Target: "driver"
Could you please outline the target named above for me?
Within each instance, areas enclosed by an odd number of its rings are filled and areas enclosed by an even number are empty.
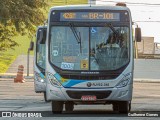
[[[119,48],[120,47],[116,42],[116,35],[114,34],[110,34],[112,35],[109,35],[106,47],[110,47]]]

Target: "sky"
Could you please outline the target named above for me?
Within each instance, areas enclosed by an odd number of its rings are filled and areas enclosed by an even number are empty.
[[[117,2],[125,2],[127,3],[127,7],[129,7],[131,11],[133,21],[137,21],[138,25],[141,29],[142,33],[142,36],[154,37],[154,41],[160,43],[160,0],[97,0],[96,3],[97,4],[115,4]],[[139,3],[137,4],[132,4],[134,3]],[[140,4],[140,3],[144,3],[145,4]],[[144,21],[148,21],[149,22],[144,22]],[[112,2],[107,2],[110,1]]]

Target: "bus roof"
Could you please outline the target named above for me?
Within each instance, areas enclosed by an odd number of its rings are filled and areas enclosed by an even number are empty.
[[[51,8],[50,11],[57,10],[69,10],[76,9],[74,10],[78,9],[79,10],[84,9],[97,10],[95,9],[102,10],[125,10],[130,12],[129,8],[124,6],[115,6],[117,5],[113,6],[101,5],[91,5],[93,6],[87,5],[67,5],[65,6],[56,6]]]

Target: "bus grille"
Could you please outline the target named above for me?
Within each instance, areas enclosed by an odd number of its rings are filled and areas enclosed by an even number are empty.
[[[108,90],[109,91],[74,91],[68,90],[66,91],[69,97],[75,99],[81,99],[82,96],[87,95],[93,95],[97,97],[97,99],[103,99],[109,97],[109,95],[110,95],[112,91]]]
[[[75,79],[80,80],[102,80],[113,79],[117,78],[119,74],[115,74],[111,75],[101,75],[93,76],[85,75],[87,76],[75,75],[62,75],[60,76],[66,79],[73,79],[77,80]]]

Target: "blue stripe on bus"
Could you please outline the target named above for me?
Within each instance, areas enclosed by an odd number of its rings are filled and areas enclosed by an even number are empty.
[[[44,79],[45,78],[43,74],[42,73],[38,74],[40,75],[40,77]]]
[[[71,87],[77,84],[84,82],[87,82],[84,80],[70,80],[65,84],[66,83],[62,84],[64,87]]]
[[[61,77],[57,72],[54,76],[55,76],[58,81],[63,85],[61,86],[67,87],[71,87],[77,84],[84,82],[86,82],[86,80],[79,80],[69,79],[65,79]]]

